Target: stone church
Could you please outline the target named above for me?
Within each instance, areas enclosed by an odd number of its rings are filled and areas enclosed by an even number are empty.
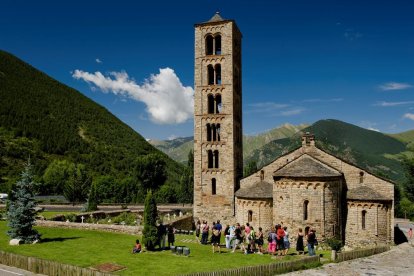
[[[268,230],[273,225],[281,223],[295,233],[301,227],[305,232],[314,227],[320,240],[335,237],[342,240],[349,246],[360,246],[376,243],[387,243],[393,241],[394,197],[394,184],[315,147],[315,137],[309,133],[303,134],[301,147],[278,158],[252,175],[242,178],[243,161],[242,134],[242,76],[241,43],[242,35],[234,20],[225,20],[217,12],[209,21],[195,25],[195,78],[194,143],[194,217],[212,222],[219,219],[224,223],[247,223]]]

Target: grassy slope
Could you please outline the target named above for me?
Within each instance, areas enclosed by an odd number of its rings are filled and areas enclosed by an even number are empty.
[[[53,79],[10,54],[0,50],[0,146],[1,159],[0,183],[7,181],[19,175],[23,163],[30,155],[36,166],[36,174],[41,175],[51,160],[56,159],[68,159],[72,161],[87,164],[95,175],[112,175],[119,178],[130,175],[136,157],[159,151],[146,142],[144,138],[105,109],[79,92]],[[178,178],[182,170],[181,166],[164,155],[168,167],[169,179]]]
[[[88,267],[110,262],[126,266],[127,269],[117,274],[126,275],[174,275],[194,272],[213,271],[244,266],[264,264],[297,258],[291,255],[277,260],[272,259],[267,255],[250,254],[245,256],[239,249],[234,255],[223,249],[221,254],[213,254],[211,246],[204,246],[190,241],[196,237],[185,235],[176,235],[176,245],[189,247],[191,251],[190,258],[172,255],[170,251],[156,252],[146,252],[134,255],[130,253],[136,237],[131,235],[94,231],[72,229],[38,228],[45,242],[34,245],[8,246],[8,238],[5,234],[6,230],[6,222],[0,222],[0,248],[4,251],[51,260],[84,267]]]

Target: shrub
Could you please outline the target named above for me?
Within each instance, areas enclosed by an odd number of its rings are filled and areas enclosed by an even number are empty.
[[[337,238],[327,239],[327,243],[331,248],[331,249],[336,251],[340,251],[343,245],[341,240],[335,239]]]

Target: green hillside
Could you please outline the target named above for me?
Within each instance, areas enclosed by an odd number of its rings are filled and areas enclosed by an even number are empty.
[[[185,163],[187,162],[189,151],[194,149],[194,142],[193,137],[181,137],[176,139],[168,140],[150,140],[149,143],[160,150],[167,154],[171,158],[176,161],[181,163]]]
[[[387,135],[377,132],[358,127],[354,125],[336,120],[321,120],[302,130],[304,132],[309,132],[314,134],[316,139],[316,145],[320,148],[344,160],[357,165],[375,174],[397,181],[404,179],[403,169],[396,157],[406,150],[406,144]],[[300,146],[300,132],[290,138],[286,139],[275,140],[265,145],[261,148],[253,152],[252,156],[248,159],[244,160],[245,164],[252,160],[256,160],[260,168],[269,163],[278,157]]]
[[[95,180],[100,177],[105,176],[116,182],[129,178],[131,183],[135,181],[136,169],[140,161],[140,157],[150,154],[156,154],[166,163],[167,171],[167,179],[166,184],[173,189],[177,188],[179,184],[179,178],[184,168],[147,143],[143,137],[121,121],[104,108],[77,91],[55,80],[12,55],[0,50],[0,155],[0,191],[6,191],[19,175],[24,162],[30,157],[35,167],[35,172],[40,182],[45,171],[51,163],[57,160],[66,160],[74,164],[83,164],[91,177]],[[131,185],[141,185],[137,183]]]

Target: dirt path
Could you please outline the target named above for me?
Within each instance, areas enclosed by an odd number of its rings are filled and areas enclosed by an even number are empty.
[[[414,240],[410,244],[406,243],[393,247],[390,251],[364,258],[333,264],[333,263],[325,265],[320,268],[290,273],[285,275],[311,275],[315,276],[324,275],[349,275],[353,276],[360,275],[367,275],[371,276],[376,275],[385,275],[389,276],[394,275],[405,275],[410,276],[414,275]]]

